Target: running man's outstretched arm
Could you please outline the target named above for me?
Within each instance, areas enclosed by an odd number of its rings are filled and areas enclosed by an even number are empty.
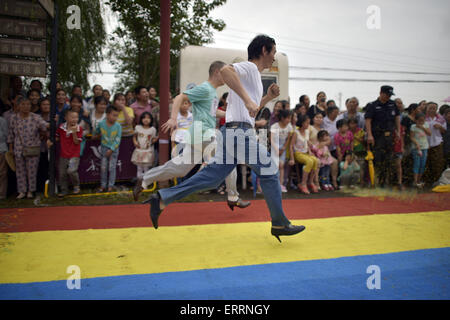
[[[220,71],[223,79],[226,85],[236,93],[243,101],[245,105],[249,112],[250,116],[255,117],[260,107],[251,99],[246,91],[242,85],[237,73],[232,65],[225,65]]]
[[[170,129],[175,129],[177,125],[177,120],[178,114],[182,105],[184,101],[189,100],[187,95],[183,93],[182,93],[178,95],[177,95],[174,100],[173,102],[171,116],[167,122],[163,124],[161,128],[162,128],[163,133],[165,133]]]

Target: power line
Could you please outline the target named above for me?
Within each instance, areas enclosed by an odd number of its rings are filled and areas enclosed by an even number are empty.
[[[342,68],[320,67],[314,67],[294,66],[290,66],[288,67],[294,69],[315,70],[319,70],[340,71],[356,72],[373,73],[392,73],[403,74],[424,75],[446,75],[446,76],[450,75],[450,73],[427,72],[406,71],[382,70],[377,70],[355,69]]]
[[[337,59],[353,60],[351,61],[357,60],[374,63],[373,62],[396,66],[404,67],[409,68],[413,66],[417,67],[426,68],[436,68],[443,69],[438,66],[425,65],[413,63],[407,63],[389,60],[378,58],[365,57],[358,55],[354,55],[321,49],[316,49],[304,47],[295,46],[287,44],[281,42],[277,44],[282,47],[293,48],[292,50],[298,52],[302,52],[308,54],[314,54],[314,55],[330,57],[331,56],[339,58]],[[232,38],[232,40],[226,39],[226,38],[222,40],[233,42],[239,42],[235,39],[241,39],[247,41],[249,39],[236,36],[228,35],[224,34],[220,34],[219,37],[225,37]],[[307,51],[311,51],[312,53],[304,52]]]

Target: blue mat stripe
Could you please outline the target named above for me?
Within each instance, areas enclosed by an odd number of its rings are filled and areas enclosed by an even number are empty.
[[[213,299],[217,300],[246,299],[256,300],[261,299],[283,300],[298,299],[450,299],[450,248],[441,248],[385,254],[348,257],[333,259],[270,264],[156,274],[150,274],[81,279],[81,289],[68,290],[66,281],[57,281],[20,284],[0,284],[0,299],[155,299],[194,300]],[[372,265],[380,267],[380,289],[368,290],[367,281],[372,274],[367,272],[367,268]]]

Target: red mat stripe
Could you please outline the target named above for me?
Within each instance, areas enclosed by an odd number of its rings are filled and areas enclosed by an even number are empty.
[[[151,226],[149,216],[149,205],[137,205],[82,206],[70,207],[23,208],[0,209],[0,232],[26,232],[52,230],[69,230],[147,227]],[[283,199],[283,206],[287,217],[291,220],[363,215],[374,214],[407,213],[450,210],[450,196],[441,194],[431,194],[412,201],[408,201],[391,198],[362,198],[358,197],[315,199]],[[166,208],[160,219],[160,226],[174,226],[230,223],[270,221],[270,215],[264,200],[253,200],[247,209],[236,209],[232,212],[224,202],[175,203]]]

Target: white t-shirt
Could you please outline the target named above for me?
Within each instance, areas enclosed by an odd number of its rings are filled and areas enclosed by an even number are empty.
[[[177,118],[177,130],[173,133],[175,134],[174,139],[175,142],[180,143],[189,143],[189,141],[187,141],[186,137],[193,122],[193,117],[192,113],[188,111],[188,112],[187,116],[183,116],[179,111]]]
[[[333,121],[332,121],[327,117],[324,118],[324,119],[321,127],[328,132],[331,139],[331,143],[329,147],[329,150],[332,151],[336,150],[336,147],[334,143],[334,137],[338,130],[336,126],[337,118]]]
[[[433,118],[426,117],[426,122],[428,125],[431,131],[431,136],[427,137],[429,145],[430,148],[435,147],[441,144],[443,140],[442,135],[439,129],[434,128],[435,123],[436,124],[440,124],[444,129],[447,129],[446,123],[445,119],[441,116],[437,115]]]
[[[278,147],[279,148],[283,146],[288,138],[290,133],[292,133],[294,130],[291,124],[289,123],[285,128],[281,128],[279,124],[279,122],[277,122],[272,125],[270,129],[271,133],[274,134],[278,131],[278,141],[274,141]]]
[[[248,61],[236,63],[233,66],[239,77],[242,85],[252,100],[258,105],[260,104],[263,93],[263,86],[260,73],[256,65],[252,62]],[[246,122],[254,126],[255,118],[250,116],[248,111],[242,99],[231,89],[227,98],[228,104],[226,114],[226,122]]]
[[[90,118],[91,122],[92,132],[95,132],[96,129],[98,124],[99,123],[106,118],[106,113],[103,113],[102,117],[99,119],[97,119],[95,113],[95,108],[91,113]]]

